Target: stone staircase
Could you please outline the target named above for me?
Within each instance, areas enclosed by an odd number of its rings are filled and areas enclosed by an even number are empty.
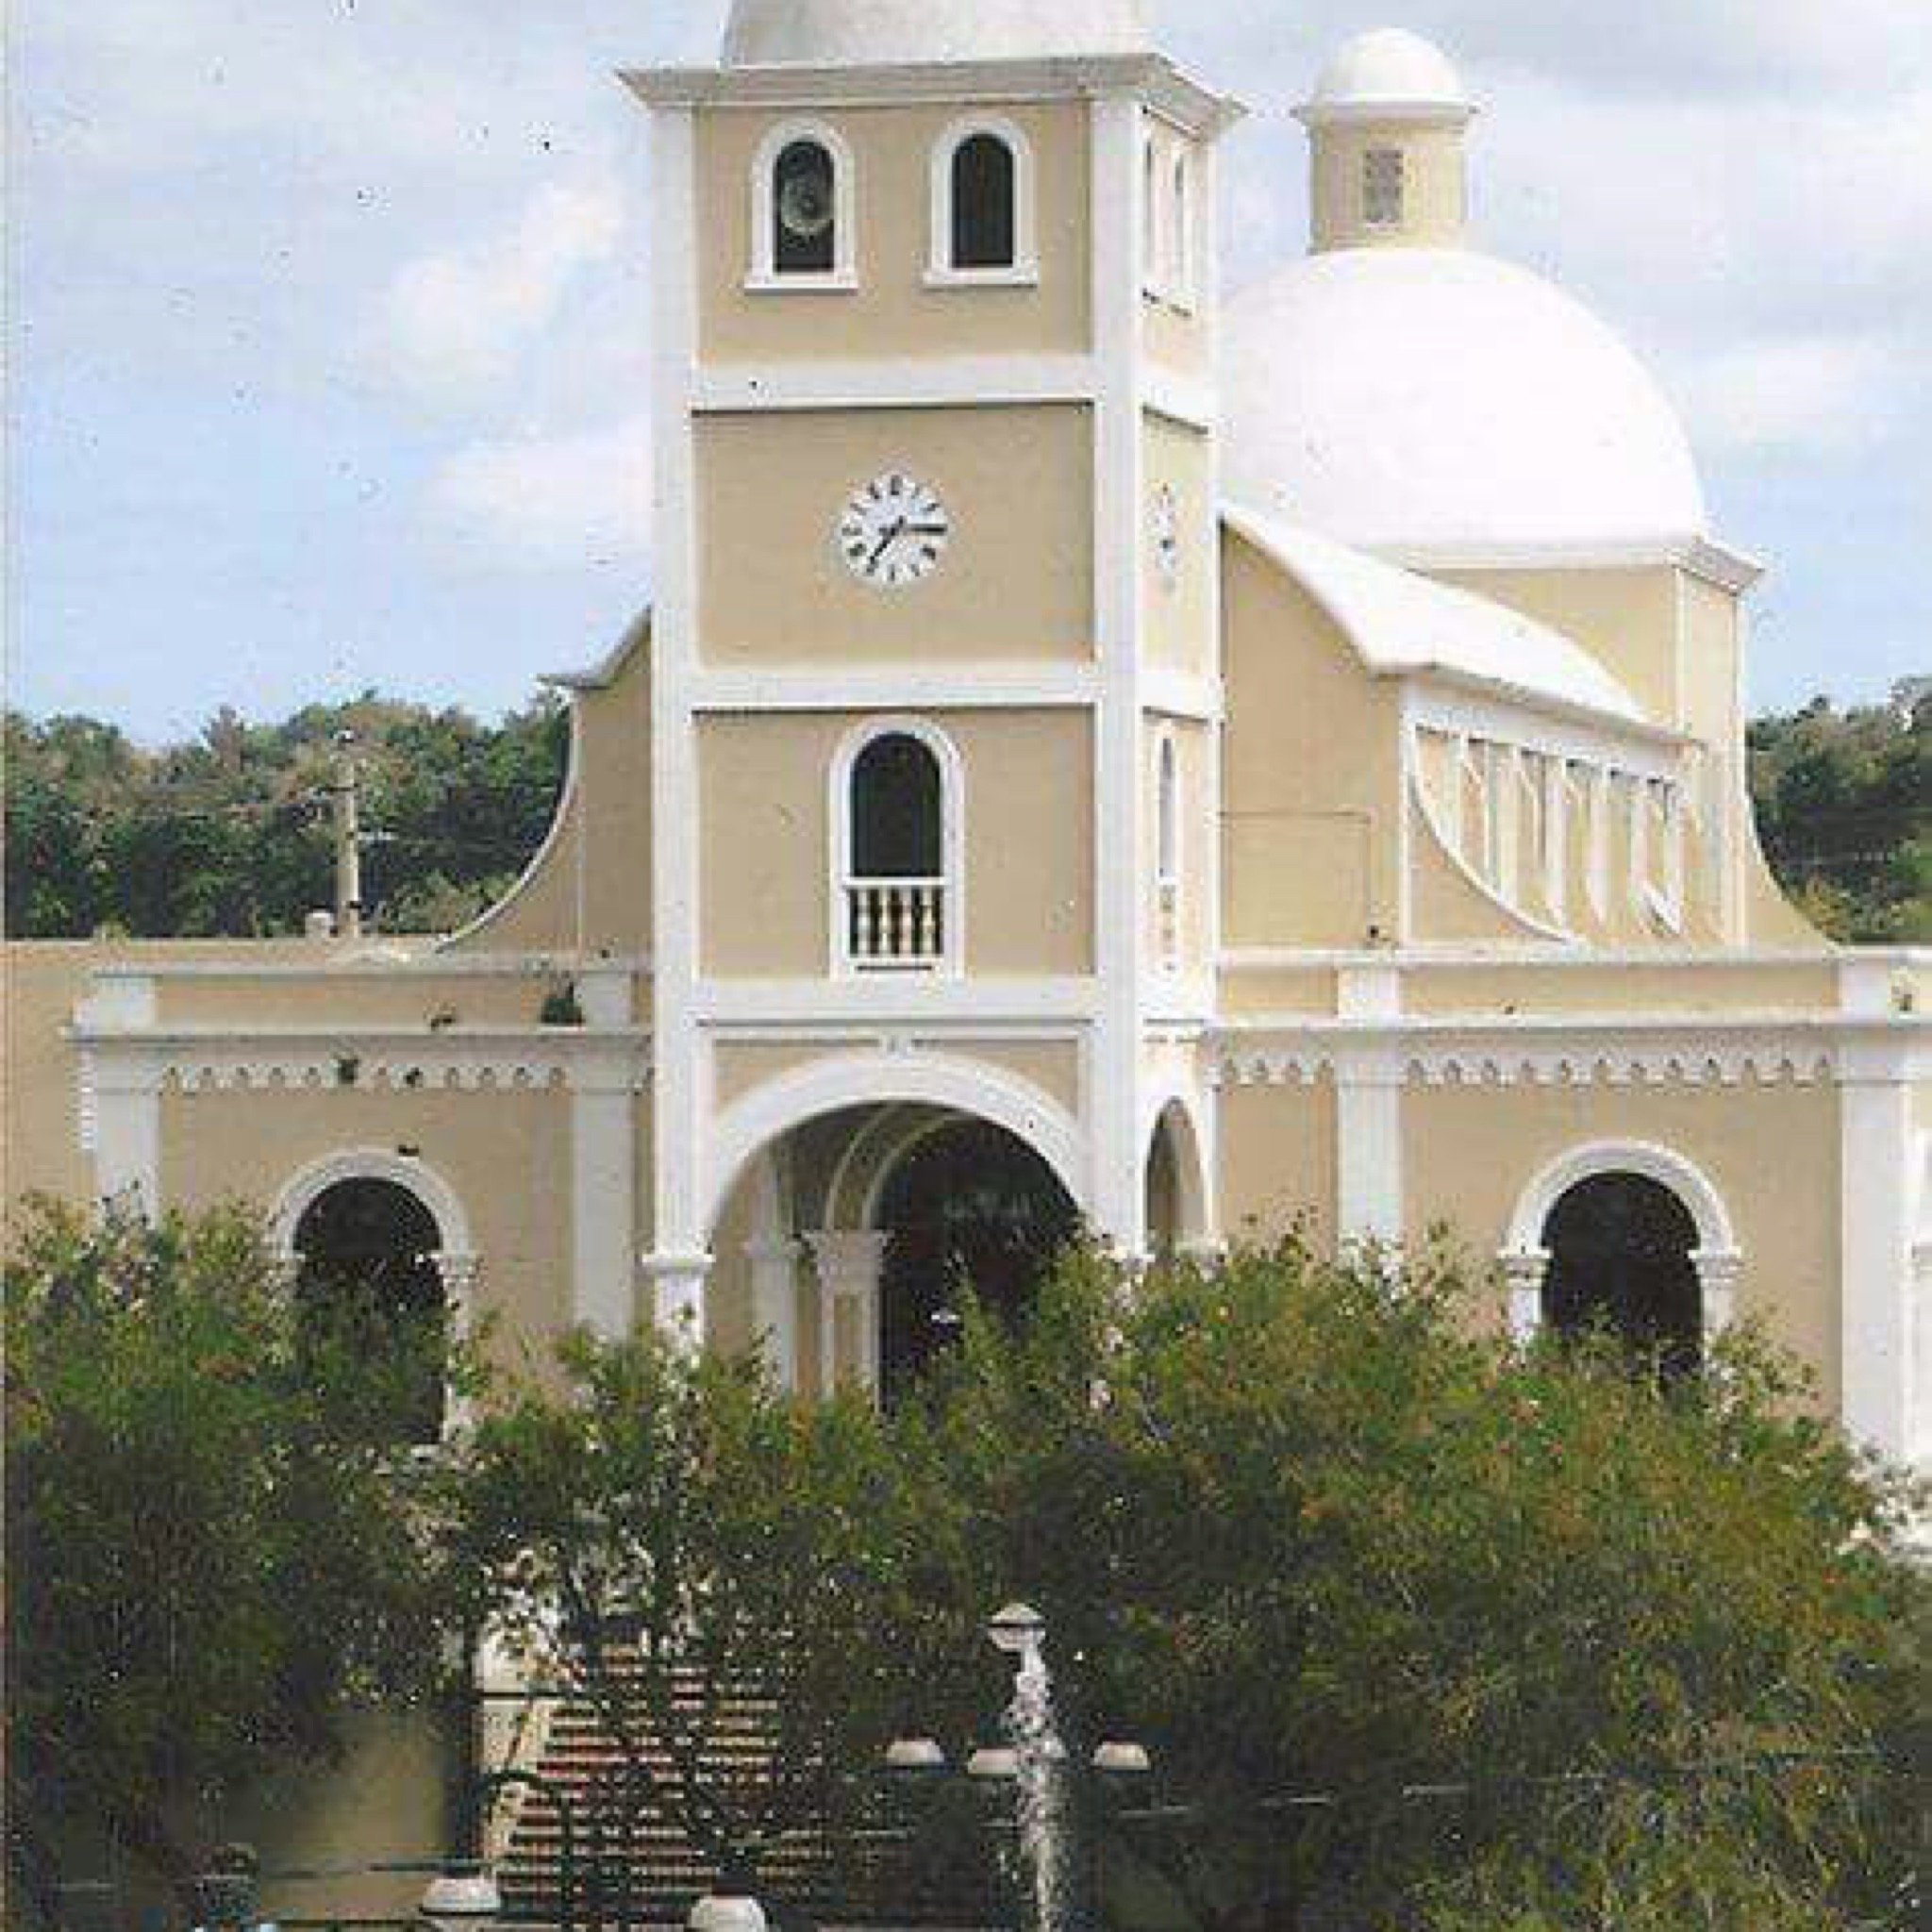
[[[552,1710],[536,1769],[544,1784],[568,1797],[575,1857],[565,1859],[564,1806],[545,1789],[520,1794],[497,1869],[508,1924],[587,1932],[624,1932],[682,1925],[694,1900],[718,1887],[719,1875],[660,1804],[625,1804],[625,1758],[590,1702],[564,1698]],[[876,1818],[837,1843],[823,1830],[790,1837],[765,1865],[763,1901],[791,1921],[826,1926],[959,1928],[997,1926],[1004,1920],[991,1870],[933,1872],[914,1855],[891,1793],[881,1790]],[[774,1718],[771,1703],[749,1685],[719,1696],[700,1762],[701,1774],[741,1793],[756,1791],[767,1774]],[[670,1751],[643,1719],[641,1698],[625,1698],[625,1724],[645,1740],[642,1760],[652,1772],[671,1770]],[[696,1716],[703,1689],[694,1674],[676,1685],[676,1701]],[[636,1671],[619,1656],[618,1681]]]

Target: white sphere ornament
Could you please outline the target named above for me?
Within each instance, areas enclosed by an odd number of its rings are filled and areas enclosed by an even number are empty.
[[[767,1932],[768,1920],[760,1905],[755,1899],[741,1897],[708,1897],[700,1899],[693,1907],[687,1922],[691,1932]]]

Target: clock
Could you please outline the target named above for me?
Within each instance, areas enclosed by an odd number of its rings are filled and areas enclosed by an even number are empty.
[[[1172,488],[1162,487],[1154,496],[1150,511],[1150,535],[1155,563],[1163,586],[1171,591],[1178,586],[1182,566],[1182,544],[1179,503]]]
[[[836,541],[849,569],[862,582],[880,590],[907,590],[930,576],[944,557],[951,536],[950,517],[941,497],[928,486],[900,471],[880,475],[857,491],[846,506],[837,526]]]

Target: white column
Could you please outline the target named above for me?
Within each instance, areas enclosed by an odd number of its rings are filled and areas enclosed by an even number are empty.
[[[767,1239],[747,1243],[744,1252],[750,1266],[754,1332],[773,1374],[782,1389],[794,1390],[799,1386],[799,1332],[796,1267],[803,1251],[798,1241],[781,1239]]]
[[[1703,1335],[1707,1348],[1716,1343],[1736,1323],[1738,1291],[1744,1272],[1744,1257],[1736,1251],[1695,1250],[1690,1257],[1700,1282]]]
[[[144,1216],[158,1214],[160,1207],[160,1070],[151,1055],[142,1050],[95,1048],[93,1124],[95,1194],[102,1203]]]
[[[1507,1293],[1507,1325],[1512,1341],[1524,1345],[1535,1339],[1544,1325],[1543,1297],[1553,1256],[1546,1250],[1531,1249],[1503,1253],[1499,1259]]]
[[[891,1235],[877,1230],[824,1230],[807,1236],[819,1284],[821,1309],[821,1387],[827,1393],[846,1378],[838,1357],[839,1314],[847,1311],[860,1338],[857,1377],[862,1387],[876,1390],[880,1385],[879,1289]]]
[[[1913,1287],[1913,1111],[1903,1044],[1882,1038],[1847,1042],[1841,1057],[1840,1344],[1841,1413],[1844,1425],[1853,1440],[1898,1462],[1911,1455],[1913,1387],[1911,1305]]]
[[[480,1257],[470,1253],[440,1252],[433,1257],[450,1310],[448,1336],[453,1345],[466,1344],[476,1331],[476,1291],[481,1270]],[[475,1418],[475,1402],[470,1398],[448,1392],[445,1399],[444,1430],[445,1437],[464,1427]]]
[[[1335,1071],[1337,1118],[1338,1231],[1341,1243],[1373,1244],[1389,1251],[1400,1250],[1406,1232],[1402,1109],[1405,1066],[1399,1043],[1380,1043],[1370,1036],[1337,1052]],[[1338,978],[1338,1010],[1343,1021],[1396,1020],[1401,1010],[1402,990],[1399,968],[1378,966],[1342,970]]]
[[[614,1055],[588,1059],[572,1074],[573,1300],[575,1322],[610,1340],[628,1334],[637,1314],[633,1280],[633,1257],[636,1251],[637,1081],[626,1057]]]
[[[645,1257],[641,1264],[646,1307],[657,1329],[693,1353],[702,1346],[705,1341],[707,1288],[713,1258],[708,1254],[659,1254]]]

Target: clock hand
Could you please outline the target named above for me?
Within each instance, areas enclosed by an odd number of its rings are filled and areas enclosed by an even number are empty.
[[[907,531],[907,520],[902,518],[887,529],[873,551],[868,560],[868,569],[874,568],[882,559],[888,549]]]

